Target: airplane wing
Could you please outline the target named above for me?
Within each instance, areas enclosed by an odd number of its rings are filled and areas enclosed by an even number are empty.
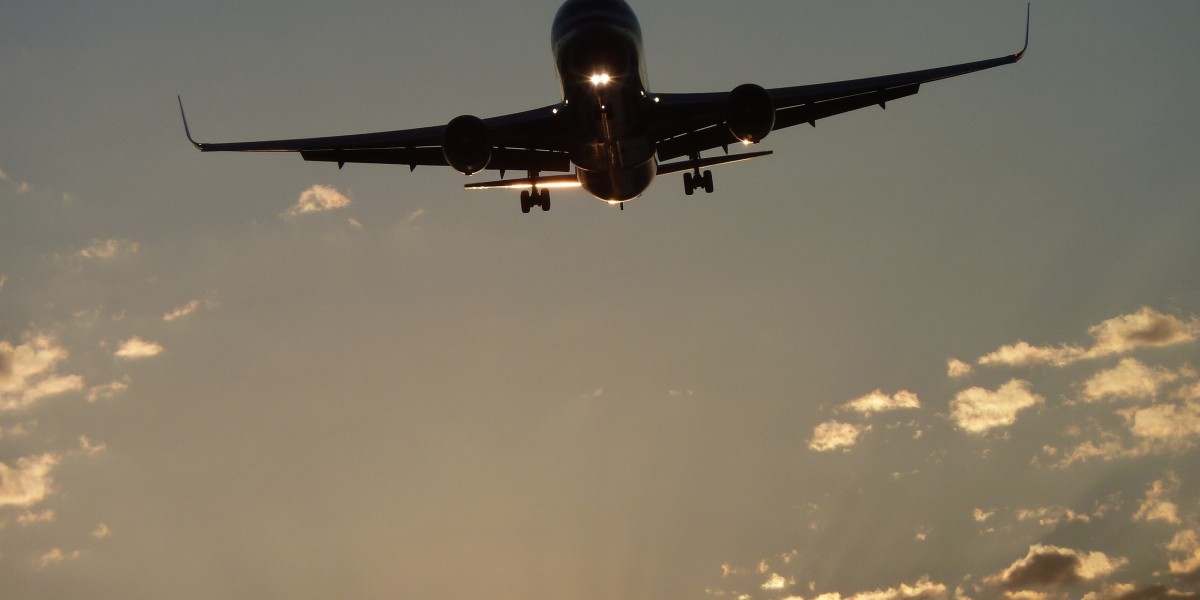
[[[1022,58],[1028,46],[1029,34],[1029,15],[1027,7],[1025,46],[1017,53],[986,60],[883,76],[827,83],[768,89],[775,111],[775,121],[772,131],[806,123],[815,127],[817,120],[858,109],[877,105],[886,109],[886,102],[916,94],[922,84],[1014,63]],[[658,145],[658,159],[663,161],[719,147],[724,148],[739,142],[724,125],[728,92],[684,94],[659,94],[659,112],[655,134]]]
[[[367,163],[408,165],[412,170],[419,166],[449,166],[441,149],[445,125],[402,130],[335,136],[225,143],[201,143],[194,140],[179,98],[181,114],[188,140],[202,152],[228,151],[237,152],[297,152],[304,160],[334,162],[341,166],[347,163]],[[563,137],[564,128],[557,125],[555,105],[483,120],[496,149],[486,169],[497,170],[569,172],[570,164],[566,141]]]

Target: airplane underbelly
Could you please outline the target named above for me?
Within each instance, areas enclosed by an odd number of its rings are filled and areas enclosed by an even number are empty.
[[[634,199],[642,194],[649,186],[656,174],[657,168],[656,161],[652,157],[641,164],[627,167],[614,167],[592,170],[577,164],[577,174],[582,187],[592,195],[603,200],[622,202]]]

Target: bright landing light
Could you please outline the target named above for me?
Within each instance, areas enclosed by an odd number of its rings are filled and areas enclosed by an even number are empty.
[[[608,84],[611,80],[610,74],[602,73],[594,74],[590,77],[590,82],[595,86],[603,86]]]

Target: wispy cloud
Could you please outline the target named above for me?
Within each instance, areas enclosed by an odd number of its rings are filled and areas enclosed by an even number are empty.
[[[108,525],[104,523],[100,523],[91,533],[92,537],[99,539],[106,539],[113,533]]]
[[[1133,517],[1134,521],[1161,521],[1170,524],[1180,524],[1181,520],[1178,515],[1178,506],[1166,498],[1179,489],[1180,481],[1174,473],[1168,473],[1164,479],[1155,481],[1145,493],[1144,499]]]
[[[902,390],[891,395],[886,394],[881,389],[877,389],[872,392],[843,404],[840,409],[858,412],[864,415],[869,415],[873,413],[905,409],[913,409],[920,408],[921,404],[916,394],[906,390]]]
[[[160,344],[142,339],[141,337],[134,336],[122,342],[115,353],[116,357],[130,360],[134,360],[156,356],[161,353],[164,349]]]
[[[37,561],[37,564],[44,569],[64,562],[67,560],[74,560],[80,558],[82,553],[78,550],[67,552],[57,547],[42,555]]]
[[[27,526],[40,523],[48,523],[54,521],[56,514],[54,510],[48,508],[41,511],[36,511],[28,510],[19,515],[17,518],[18,523],[23,526]]]
[[[1173,589],[1161,584],[1146,585],[1142,587],[1129,583],[1111,583],[1105,584],[1100,592],[1090,592],[1082,596],[1081,600],[1200,600],[1200,594],[1192,592],[1185,592]]]
[[[122,256],[134,254],[138,252],[141,245],[137,242],[124,239],[97,240],[90,245],[80,250],[78,254],[82,257],[92,259],[109,260]]]
[[[85,435],[81,435],[79,438],[80,451],[87,456],[95,456],[103,452],[107,449],[107,445],[103,443],[95,444]]]
[[[163,315],[163,320],[168,322],[193,314],[198,310],[200,303],[198,300],[192,300],[181,306],[176,308],[168,312]]]
[[[1200,576],[1200,532],[1196,529],[1186,529],[1178,532],[1166,546],[1167,551],[1181,556],[1171,559],[1168,566],[1172,574],[1191,579]]]
[[[1009,426],[1016,422],[1018,413],[1024,409],[1045,403],[1043,397],[1031,391],[1029,382],[1022,380],[1012,379],[993,392],[981,387],[973,387],[959,392],[951,402],[951,417],[958,426],[972,433],[984,433],[995,428]]]
[[[15,347],[6,341],[0,341],[0,412],[23,409],[44,398],[72,391],[81,390],[84,386],[83,377],[76,375],[58,375],[56,365],[68,357],[68,351],[57,344],[56,340],[47,334],[28,334],[24,343]]]
[[[1142,307],[1139,311],[1107,320],[1087,330],[1094,340],[1090,348],[1066,344],[1055,346],[1036,346],[1023,341],[1004,346],[980,358],[977,363],[984,365],[1024,366],[1042,364],[1062,367],[1082,360],[1122,354],[1141,347],[1161,347],[1194,341],[1200,334],[1200,321],[1195,318],[1185,321],[1171,315],[1166,315],[1148,307]]]
[[[52,490],[52,472],[59,463],[60,456],[51,452],[41,455],[24,457],[17,460],[15,468],[0,461],[0,506],[9,506],[30,507],[42,501]]]
[[[852,446],[857,442],[857,438],[864,429],[855,425],[832,420],[816,426],[809,442],[809,448],[819,452],[825,452]]]
[[[294,217],[305,214],[329,211],[349,206],[351,202],[349,198],[334,187],[317,184],[302,192],[296,203],[283,213],[283,217]]]
[[[896,587],[857,593],[847,596],[837,592],[826,593],[818,596],[814,600],[947,600],[951,597],[950,592],[945,584],[931,581],[929,577],[925,576],[912,584],[903,583]],[[799,597],[790,597],[796,600],[804,600]]]
[[[89,388],[86,398],[88,403],[94,403],[102,399],[108,399],[128,390],[129,386],[128,380],[122,381],[114,381],[107,384],[100,385]]]

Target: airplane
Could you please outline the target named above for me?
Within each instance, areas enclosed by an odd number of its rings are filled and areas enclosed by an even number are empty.
[[[714,191],[712,172],[704,169],[770,155],[771,150],[729,154],[730,145],[757,145],[773,131],[807,123],[815,128],[817,120],[915,95],[922,84],[1018,62],[1024,55],[1029,42],[1029,9],[1028,5],[1024,48],[1012,55],[943,67],[861,79],[769,89],[749,82],[724,93],[655,93],[648,88],[640,24],[626,0],[566,0],[557,11],[551,30],[551,47],[560,89],[560,102],[528,111],[484,119],[462,114],[439,126],[339,136],[228,143],[199,143],[193,138],[179,97],[181,116],[187,138],[201,152],[298,152],[305,161],[364,163],[416,166],[448,166],[468,176],[487,170],[499,171],[500,180],[465,184],[465,189],[520,189],[521,212],[528,213],[534,207],[550,210],[550,188],[581,187],[594,197],[619,206],[644,194],[656,176],[683,172],[684,194]],[[527,177],[504,179],[506,171],[524,171]],[[723,148],[724,155],[702,157],[703,152]]]

